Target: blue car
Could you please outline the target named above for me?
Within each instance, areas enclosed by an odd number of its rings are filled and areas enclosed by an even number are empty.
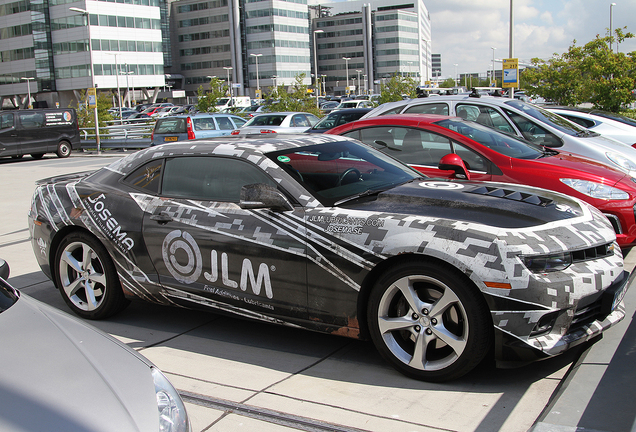
[[[169,142],[173,142],[230,135],[231,131],[242,127],[247,121],[239,116],[228,114],[198,114],[194,115],[186,115],[170,116],[157,119],[152,135],[151,147]]]

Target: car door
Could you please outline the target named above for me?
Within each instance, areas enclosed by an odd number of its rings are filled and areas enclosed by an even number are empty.
[[[45,128],[46,120],[44,112],[40,111],[24,111],[17,114],[19,123],[18,134],[20,141],[20,149],[21,154],[41,154],[50,151],[54,151],[57,144],[55,137],[51,137],[51,130]]]
[[[422,129],[398,126],[382,126],[361,129],[343,135],[358,139],[384,152],[413,167],[428,176],[454,178],[454,171],[440,170],[438,166],[442,156],[453,153],[458,154],[464,162],[470,173],[471,179],[487,181],[492,179],[488,160],[482,155],[464,145],[439,134]]]
[[[9,112],[0,114],[0,156],[8,156],[21,155],[20,148],[20,140],[18,132],[15,125],[16,117],[14,113]]]
[[[304,211],[300,206],[289,212],[275,212],[267,210],[245,210],[238,206],[241,187],[248,184],[265,183],[276,187],[276,182],[255,165],[237,158],[216,156],[192,156],[166,158],[162,175],[161,196],[154,209],[144,216],[143,234],[150,256],[168,296],[178,303],[195,304],[226,310],[251,310],[264,315],[304,318],[307,303],[306,244],[299,239],[295,232],[304,230],[298,221],[304,220]]]

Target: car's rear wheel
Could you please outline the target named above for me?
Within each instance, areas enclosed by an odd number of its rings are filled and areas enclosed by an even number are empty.
[[[31,156],[32,158],[38,160],[36,159],[41,159],[43,157],[44,153],[32,153]]]
[[[67,235],[62,241],[55,256],[56,284],[68,306],[78,315],[87,319],[102,319],[113,315],[126,308],[129,302],[124,296],[114,265],[105,247],[97,240],[89,234],[78,232]]]
[[[370,296],[367,317],[372,340],[382,356],[403,374],[421,380],[439,382],[458,378],[476,367],[484,358],[492,344],[493,332],[486,303],[477,288],[452,267],[424,261],[408,261],[396,266],[378,279]]]
[[[56,153],[59,158],[65,158],[69,157],[72,151],[72,149],[71,144],[67,141],[62,141],[58,144],[58,148]]]

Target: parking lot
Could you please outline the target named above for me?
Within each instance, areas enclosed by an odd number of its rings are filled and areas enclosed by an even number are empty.
[[[142,353],[164,371],[182,394],[187,404],[194,431],[356,431],[528,431],[542,415],[582,350],[576,349],[559,357],[516,369],[497,370],[484,366],[454,382],[442,384],[424,383],[404,377],[383,361],[370,343],[296,329],[243,320],[211,313],[164,307],[138,302],[111,319],[91,323]],[[124,154],[114,152],[100,156],[76,154],[65,160],[48,154],[42,160],[0,160],[1,198],[6,207],[2,217],[0,254],[11,266],[11,283],[23,292],[65,311],[69,310],[58,292],[37,266],[29,239],[27,215],[36,179],[98,168],[113,161]],[[620,325],[629,326],[633,314],[634,290],[626,298],[629,314]],[[618,326],[608,331],[608,336],[623,330]],[[606,337],[596,345],[612,342],[612,337]]]

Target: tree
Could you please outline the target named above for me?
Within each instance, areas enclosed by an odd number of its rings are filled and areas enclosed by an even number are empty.
[[[317,115],[322,115],[316,105],[316,100],[307,90],[307,85],[303,84],[305,74],[303,73],[296,76],[294,84],[292,84],[290,91],[286,91],[285,86],[276,86],[267,96],[268,99],[276,101],[273,106],[276,111],[298,111],[311,113]]]
[[[206,92],[203,88],[203,86],[199,86],[197,90],[198,97],[197,106],[198,111],[209,113],[217,111],[217,103],[220,98],[224,97],[228,94],[229,86],[222,80],[213,76],[210,81],[210,90]]]
[[[455,80],[451,78],[448,78],[445,80],[440,84],[439,85],[440,88],[451,88],[456,86],[456,84]]]
[[[620,42],[635,36],[631,33],[625,32],[621,29],[616,29],[616,38],[609,36],[601,38],[598,34],[595,39],[582,46],[577,46],[575,40],[566,53],[559,55],[555,53],[553,58],[547,61],[536,58],[532,60],[533,68],[525,70],[522,77],[524,89],[532,96],[539,96],[563,105],[576,105],[586,102],[591,102],[595,108],[617,112],[624,106],[633,102],[631,92],[636,86],[636,52],[626,54],[613,52],[609,45],[616,40]]]
[[[380,85],[380,91],[381,95],[378,101],[379,104],[403,100],[403,95],[407,95],[410,98],[416,98],[417,96],[416,92],[417,82],[411,77],[406,77],[396,74],[388,80]]]
[[[78,118],[78,123],[80,128],[95,128],[94,114],[94,110],[88,108],[88,101],[86,91],[82,90],[80,93],[80,97],[75,107]],[[113,120],[113,118],[108,111],[111,106],[111,102],[110,93],[102,92],[97,92],[97,106],[100,135],[109,133],[106,129],[102,132],[102,129],[109,125],[109,121]]]

